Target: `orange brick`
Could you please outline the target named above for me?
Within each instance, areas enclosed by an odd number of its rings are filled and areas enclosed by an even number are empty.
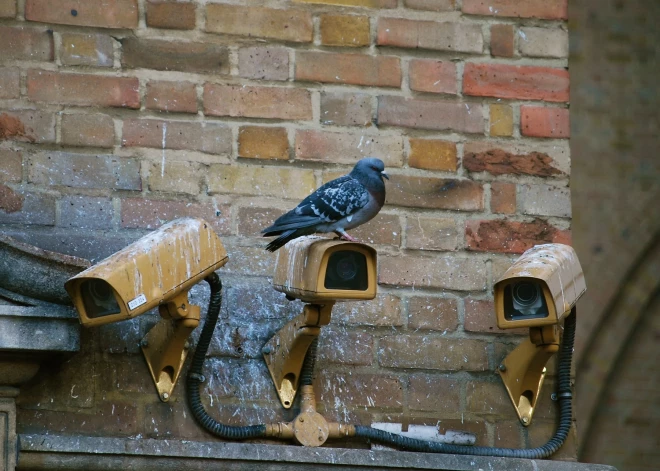
[[[68,65],[86,65],[106,67],[112,67],[114,63],[114,51],[113,40],[109,35],[91,34],[63,33],[61,37],[62,46],[60,56],[63,64]]]
[[[571,245],[570,231],[558,229],[545,221],[538,219],[532,222],[523,222],[504,220],[474,220],[466,222],[466,242],[468,250],[509,253],[521,253],[537,244],[550,243],[562,243]]]
[[[462,10],[465,13],[470,14],[491,16],[512,17],[554,19],[567,19],[567,6],[568,0],[527,0],[523,1],[515,0],[464,0]]]
[[[308,51],[301,51],[296,53],[296,68],[295,79],[299,81],[306,81],[389,87],[401,87],[401,77],[400,58],[389,56],[371,56],[364,54],[345,54]]]
[[[410,138],[410,153],[408,162],[411,167],[435,170],[451,171],[455,172],[457,169],[456,143],[441,140]]]
[[[312,116],[311,94],[308,90],[293,88],[238,86],[211,84],[206,84],[204,88],[204,110],[206,114],[217,116],[248,117],[294,120],[310,120]]]
[[[145,104],[147,109],[152,109],[170,112],[197,113],[197,100],[196,87],[194,83],[182,81],[173,82],[165,81],[148,81],[146,88]]]
[[[289,158],[289,146],[286,128],[277,127],[243,126],[239,129],[238,144],[238,156],[242,157],[262,159],[278,159],[285,160]]]
[[[457,94],[457,88],[456,67],[454,63],[445,61],[441,61],[418,59],[414,59],[410,61],[409,70],[409,80],[411,89],[417,91],[436,93]]]
[[[196,6],[193,2],[188,3],[156,0],[148,0],[146,4],[146,22],[148,27],[171,29],[190,30],[195,28],[196,20]]]
[[[505,105],[492,104],[489,106],[490,116],[489,134],[492,136],[513,136],[513,110],[511,106]]]
[[[556,108],[529,106],[521,106],[521,133],[526,136],[553,138],[570,138],[570,133],[569,110],[565,108]]]
[[[506,214],[514,214],[516,211],[516,186],[514,183],[498,182],[491,182],[491,210],[493,213]]]
[[[321,44],[328,46],[359,47],[370,45],[370,25],[368,16],[340,15],[326,14],[321,16],[320,22]]]
[[[138,25],[138,9],[137,0],[26,0],[25,7],[25,16],[27,20],[40,22],[109,28],[135,29]]]
[[[491,32],[490,50],[492,56],[501,57],[513,57],[514,53],[514,30],[512,25],[495,24],[491,26],[490,32]]]
[[[512,146],[486,142],[475,141],[464,144],[463,166],[470,172],[479,172],[486,171],[494,175],[513,174],[533,175],[542,177],[559,176],[567,175],[564,171],[560,170],[561,164],[558,160],[565,151],[552,148],[542,148],[537,145],[533,146]]]
[[[406,48],[416,48],[471,53],[481,53],[483,48],[483,37],[480,25],[458,23],[427,21],[380,17],[378,21],[377,34],[377,44],[381,46],[390,46]]]

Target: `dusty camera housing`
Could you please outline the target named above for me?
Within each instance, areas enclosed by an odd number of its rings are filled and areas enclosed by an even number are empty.
[[[569,312],[586,290],[584,274],[574,249],[566,244],[539,244],[528,250],[511,266],[494,286],[495,309],[498,327],[504,329],[527,327],[535,327],[556,324]]]
[[[376,296],[377,284],[377,255],[375,249],[364,244],[339,240],[333,240],[317,237],[303,237],[290,242],[279,250],[273,281],[273,286],[276,290],[308,303],[318,303],[353,300],[370,300]]]
[[[166,224],[160,228],[68,280],[65,287],[79,314],[80,322],[85,326],[101,325],[136,317],[155,307],[173,299],[182,293],[186,294],[191,287],[228,262],[228,256],[223,244],[207,222],[200,219],[182,218]]]

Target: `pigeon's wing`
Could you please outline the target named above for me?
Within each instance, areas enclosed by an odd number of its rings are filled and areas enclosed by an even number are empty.
[[[262,231],[266,235],[274,235],[283,231],[310,227],[335,222],[352,215],[367,204],[370,196],[366,188],[358,181],[347,175],[331,181],[325,184],[304,199],[296,208],[277,219],[274,224]]]

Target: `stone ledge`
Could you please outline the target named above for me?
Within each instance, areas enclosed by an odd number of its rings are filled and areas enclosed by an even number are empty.
[[[330,448],[308,448],[293,446],[256,444],[233,442],[206,442],[166,440],[110,438],[79,436],[34,435],[19,435],[19,454],[17,470],[123,470],[150,471],[227,469],[234,470],[242,469],[275,471],[290,470],[327,470],[339,467],[344,470],[383,470],[390,469],[471,471],[475,470],[558,471],[617,471],[611,466],[558,461],[517,459],[418,453],[395,451],[376,451]]]

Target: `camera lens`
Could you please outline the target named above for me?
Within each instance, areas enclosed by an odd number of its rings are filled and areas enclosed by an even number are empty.
[[[357,264],[352,256],[347,256],[337,262],[336,269],[337,276],[343,280],[352,280],[356,276],[358,269]]]
[[[117,314],[121,312],[116,300],[111,286],[105,281],[96,279],[84,280],[81,286],[81,290],[82,300],[88,317],[93,318],[113,314]]]
[[[368,280],[367,263],[365,255],[359,252],[348,250],[341,250],[331,254],[328,261],[324,285],[327,289],[356,290],[365,291],[368,287]]]
[[[513,298],[516,303],[522,306],[531,306],[535,304],[541,295],[539,286],[535,284],[527,282],[521,282],[513,285]]]

